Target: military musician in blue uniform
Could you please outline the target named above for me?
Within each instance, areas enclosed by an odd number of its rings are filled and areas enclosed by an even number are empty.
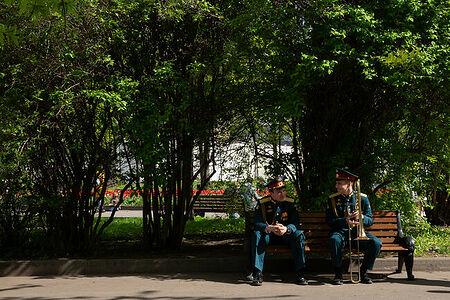
[[[305,259],[305,237],[303,233],[299,228],[299,216],[293,199],[286,196],[286,186],[283,177],[279,177],[270,181],[267,186],[270,194],[259,200],[255,210],[254,225],[255,226],[251,241],[252,263],[254,269],[252,285],[258,286],[262,285],[263,278],[262,274],[264,262],[265,250],[269,243],[290,244],[295,265],[297,283],[301,285],[306,285],[309,283],[304,279]]]
[[[358,176],[342,169],[336,168],[336,188],[337,192],[328,197],[328,204],[326,212],[326,222],[331,228],[329,236],[329,246],[331,259],[335,269],[335,277],[332,284],[339,285],[343,285],[342,268],[342,260],[344,249],[349,243],[349,230],[351,230],[352,248],[356,248],[356,242],[359,242],[359,249],[365,253],[364,258],[359,271],[360,273],[359,278],[361,283],[371,284],[372,282],[366,271],[372,269],[375,261],[381,249],[382,243],[379,239],[370,233],[365,233],[368,239],[356,241],[358,232],[355,225],[359,224],[359,211],[355,209],[356,198],[352,183],[359,179]],[[363,226],[372,226],[373,219],[369,201],[367,195],[360,193],[362,218]]]

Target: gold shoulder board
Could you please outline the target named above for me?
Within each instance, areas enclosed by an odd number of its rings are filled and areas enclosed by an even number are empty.
[[[329,197],[329,198],[333,198],[339,195],[339,193],[333,193],[335,194],[331,194]]]
[[[331,200],[331,204],[336,217],[338,217],[338,215],[336,207],[336,200],[334,199],[335,198],[330,196]]]
[[[294,203],[295,201],[295,199],[287,197],[286,200],[288,202]]]
[[[265,203],[271,201],[271,197],[269,196],[267,196],[259,200],[260,203]]]
[[[361,196],[366,197],[367,197],[367,195],[363,193],[360,193]]]

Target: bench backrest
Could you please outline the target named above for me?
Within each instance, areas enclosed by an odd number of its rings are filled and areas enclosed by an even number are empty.
[[[308,212],[299,212],[300,224],[300,229],[304,232],[306,239],[306,243],[308,250],[316,252],[328,252],[328,235],[330,231],[330,228],[325,220],[325,211],[310,211]],[[382,241],[383,245],[382,251],[398,251],[399,249],[398,240],[399,230],[401,230],[401,224],[397,212],[388,210],[384,210],[380,211],[372,211],[374,223],[371,227],[366,227],[365,231],[374,235]],[[250,215],[251,228],[253,228],[253,214]]]
[[[307,239],[306,243],[312,250],[312,248],[328,250],[328,234],[330,229],[325,220],[325,212],[321,211],[314,212],[299,212],[300,222],[300,227]],[[397,244],[396,238],[398,235],[398,230],[397,213],[394,211],[383,210],[383,211],[372,211],[374,224],[370,227],[366,227],[365,231],[374,235],[380,239],[383,244],[383,248],[390,247],[388,245]]]
[[[222,195],[201,195],[194,204],[194,211],[198,211],[221,212],[226,212],[232,205],[231,201],[231,197],[226,196]],[[236,203],[236,204],[240,209],[242,205],[241,201],[240,201]]]

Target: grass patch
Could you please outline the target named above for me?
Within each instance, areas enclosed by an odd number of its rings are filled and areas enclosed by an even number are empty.
[[[101,240],[109,241],[116,240],[138,240],[143,238],[143,229],[142,231],[143,223],[143,219],[137,217],[135,218],[115,218],[112,223],[107,226],[104,231],[101,237]],[[105,221],[109,218],[101,218]]]
[[[208,218],[196,217],[193,220],[189,220],[186,225],[185,232],[186,235],[201,235],[218,233],[243,234],[245,227],[245,222],[244,218],[234,219]],[[101,240],[109,241],[116,240],[135,240],[142,239],[143,235],[142,230],[142,218],[116,218],[104,231]]]
[[[448,227],[431,226],[428,228],[410,228],[405,231],[405,235],[410,236],[415,240],[415,248],[416,246],[415,255],[418,256],[422,256],[424,257],[442,255],[450,255],[450,228]]]
[[[199,235],[217,233],[244,234],[245,226],[245,219],[243,218],[235,219],[209,218],[195,217],[194,220],[189,220],[186,225],[185,234],[192,235]]]

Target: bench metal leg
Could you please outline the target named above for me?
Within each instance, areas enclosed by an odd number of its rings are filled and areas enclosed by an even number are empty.
[[[404,261],[407,273],[407,276],[408,280],[414,280],[414,276],[412,270],[413,270],[415,246],[413,238],[409,237],[402,237],[401,240],[401,245],[406,248],[408,249],[408,251],[404,253],[399,254],[399,263],[398,267],[397,272],[401,272],[402,268],[403,262]]]
[[[250,215],[249,211],[244,213],[245,219],[245,226],[244,247],[244,251],[246,255],[247,259],[247,263],[244,273],[245,271],[245,276],[247,280],[252,280],[252,275],[253,269],[252,262],[251,241],[251,237],[253,230],[252,225],[250,219]]]
[[[396,273],[401,273],[402,271],[403,265],[405,258],[405,256],[401,253],[399,253],[398,258],[398,266],[396,270]]]
[[[407,273],[408,279],[409,280],[414,280],[414,276],[412,272],[414,260],[414,253],[412,252],[408,252],[405,257],[405,265]]]

